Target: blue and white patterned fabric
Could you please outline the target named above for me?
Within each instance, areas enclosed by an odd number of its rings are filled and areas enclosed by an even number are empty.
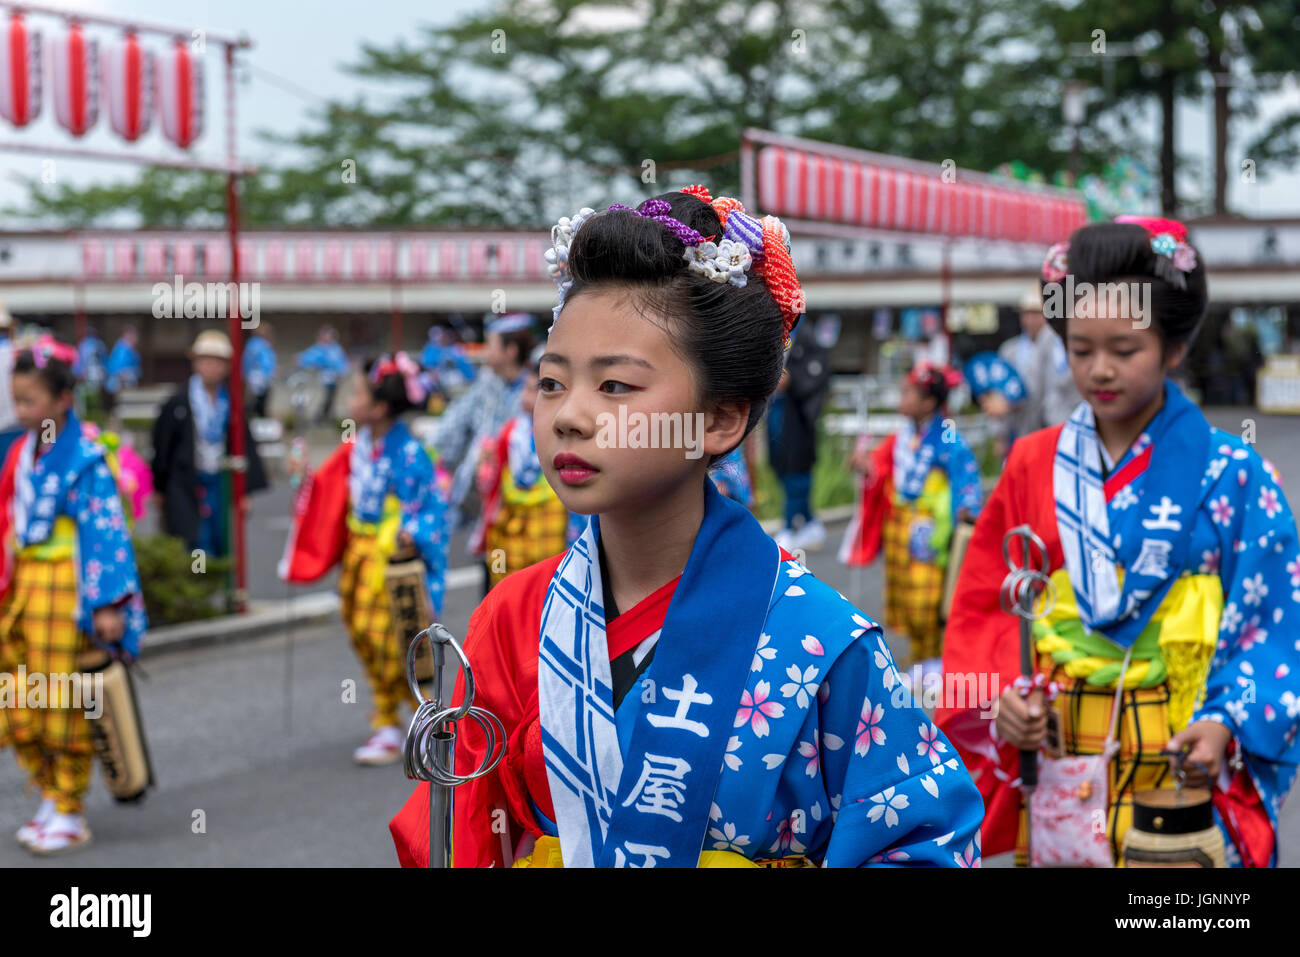
[[[1164,406],[1115,468],[1122,468],[1152,445],[1160,450],[1144,473],[1142,486],[1152,492],[1139,508],[1110,511],[1104,494],[1100,444],[1091,405],[1082,402],[1062,428],[1054,461],[1053,480],[1057,519],[1066,567],[1076,596],[1081,620],[1089,628],[1100,631],[1124,649],[1135,641],[1184,567],[1193,529],[1191,517],[1200,498],[1199,473],[1187,464],[1207,460],[1211,431],[1202,414],[1172,381],[1166,381]],[[1119,584],[1117,562],[1127,569],[1122,589]]]
[[[543,610],[538,681],[542,740],[565,866],[695,867],[701,850],[730,850],[754,859],[803,855],[824,866],[900,865],[977,866],[983,802],[952,747],[904,689],[879,627],[795,560],[784,561],[748,511],[705,483],[705,518],[672,601],[650,667],[614,713],[598,553],[599,519],[595,516],[551,579]]]
[[[49,450],[38,458],[34,457],[40,438],[36,431],[27,432],[16,467],[12,510],[16,542],[20,547],[48,541],[60,514],[72,518],[77,528],[75,563],[77,574],[77,624],[82,633],[93,635],[94,610],[123,602],[124,629],[120,647],[128,658],[136,657],[147,623],[134,552],[118,489],[107,463],[103,447],[82,434],[82,425],[71,411]]]
[[[412,435],[404,422],[398,421],[385,434],[377,451],[368,427],[358,431],[349,462],[349,500],[353,516],[361,522],[377,523],[382,520],[385,500],[391,494],[401,503],[401,530],[409,533],[424,563],[432,606],[440,614],[445,587],[446,555],[448,542],[446,504],[435,480],[433,463],[427,451]]]
[[[988,351],[976,354],[963,365],[963,376],[970,385],[972,399],[977,399],[986,392],[999,392],[1011,403],[1021,402],[1027,395],[1026,387],[1020,375],[1013,366],[994,352]]]

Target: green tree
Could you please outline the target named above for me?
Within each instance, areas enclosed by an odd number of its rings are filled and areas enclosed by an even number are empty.
[[[1046,0],[784,0],[761,5],[725,0],[704,7],[684,0],[656,0],[618,8],[582,0],[533,0],[463,17],[449,26],[430,27],[390,46],[363,45],[350,72],[359,90],[349,101],[316,104],[301,128],[260,132],[274,159],[242,183],[244,221],[249,224],[539,226],[593,198],[625,202],[701,179],[719,193],[739,191],[739,136],[749,125],[936,162],[952,158],[960,167],[989,170],[1012,158],[1049,172],[1065,168],[1070,145],[1060,119],[1060,90],[1071,69],[1057,50],[1056,6]],[[127,215],[149,225],[205,224],[219,220],[225,203],[219,176],[151,170],[130,184],[78,189],[32,183],[28,214],[67,224],[92,225]],[[1099,171],[1118,146],[1100,129],[1083,143],[1083,168]]]

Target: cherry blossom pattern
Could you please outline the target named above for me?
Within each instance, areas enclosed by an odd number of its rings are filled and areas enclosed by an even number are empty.
[[[735,823],[725,822],[721,828],[713,827],[709,828],[709,835],[714,841],[713,849],[721,851],[731,851],[736,853],[745,854],[744,849],[751,843],[748,835],[738,835]]]
[[[767,681],[758,681],[752,695],[747,688],[742,694],[741,704],[734,722],[734,727],[742,727],[749,723],[756,737],[761,738],[767,736],[770,730],[768,720],[782,718],[785,712],[785,705],[769,699],[770,685]]]
[[[792,680],[781,686],[782,697],[795,698],[796,705],[801,709],[806,709],[817,693],[818,685],[816,678],[819,670],[811,664],[801,672],[797,665],[793,664],[787,668],[786,674]]]
[[[784,819],[778,823],[778,835],[776,840],[770,847],[771,852],[784,856],[791,854],[800,854],[805,850],[805,846],[800,842],[793,831],[792,822],[792,817]]]
[[[976,831],[976,836],[972,841],[968,843],[964,851],[960,853],[954,852],[954,859],[958,867],[971,868],[980,867],[980,856],[978,844],[979,833]]]
[[[867,814],[868,821],[874,823],[883,818],[888,829],[898,825],[899,819],[897,811],[905,809],[910,805],[906,794],[896,793],[896,787],[890,787],[870,798],[871,804]]]
[[[1210,505],[1213,521],[1225,527],[1229,525],[1235,512],[1229,500],[1226,495],[1222,495],[1217,499],[1213,500]]]
[[[1270,520],[1274,518],[1282,509],[1282,505],[1279,500],[1277,490],[1273,488],[1266,487],[1261,490],[1260,497],[1258,501],[1259,506],[1264,510]]]
[[[737,771],[741,769],[742,761],[738,754],[734,753],[740,748],[741,742],[739,736],[730,736],[724,757],[724,762],[729,769]]]
[[[1111,503],[1112,507],[1121,510],[1125,510],[1130,506],[1136,503],[1138,499],[1130,484],[1125,484],[1115,496]]]
[[[886,733],[881,724],[884,708],[880,703],[873,706],[868,697],[864,702],[856,731],[855,753],[860,756],[864,756],[868,754],[871,744],[883,745],[886,740]]]
[[[1229,602],[1221,613],[1220,632],[1225,632],[1230,635],[1236,634],[1237,630],[1241,623],[1243,618],[1242,614],[1237,608],[1235,602]]]
[[[759,672],[762,670],[763,662],[772,660],[777,654],[776,648],[770,645],[771,639],[771,635],[764,633],[760,635],[760,638],[751,667],[751,672]]]
[[[1263,644],[1266,640],[1268,633],[1266,629],[1260,627],[1260,617],[1256,614],[1242,628],[1238,640],[1238,647],[1242,650],[1248,650],[1256,644]]]
[[[917,745],[917,755],[928,757],[932,765],[938,765],[944,759],[940,756],[947,752],[947,745],[941,738],[937,727],[931,723],[923,723],[918,728],[921,740]]]
[[[1249,605],[1259,605],[1264,597],[1268,594],[1269,589],[1264,583],[1262,573],[1258,573],[1252,577],[1243,579],[1242,582],[1245,592],[1243,603]]]

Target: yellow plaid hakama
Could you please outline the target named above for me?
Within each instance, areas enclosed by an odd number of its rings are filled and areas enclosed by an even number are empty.
[[[92,647],[90,641],[77,627],[77,576],[70,544],[60,552],[41,545],[25,549],[16,559],[11,589],[0,609],[0,669],[16,692],[15,707],[0,707],[0,745],[12,742],[20,765],[45,798],[53,799],[60,814],[81,814],[93,763],[92,734],[85,703],[72,700],[69,676],[80,674],[78,656]],[[45,687],[44,701],[27,700],[34,678],[40,675]],[[19,667],[25,667],[25,681],[19,681]],[[59,554],[63,557],[38,557],[42,548],[45,555]]]
[[[339,587],[342,615],[356,652],[364,667],[374,703],[371,724],[372,729],[399,724],[398,712],[403,699],[415,705],[406,680],[405,669],[406,642],[394,633],[384,577],[397,535],[391,509],[386,508],[385,520],[377,525],[358,523],[349,515],[349,538],[343,555]]]
[[[895,500],[883,528],[883,546],[885,561],[885,622],[890,630],[909,636],[913,661],[941,657],[943,631],[939,616],[946,570],[938,564],[913,559],[910,553],[910,534],[914,522],[928,520],[928,514],[915,506]]]
[[[1106,831],[1117,866],[1122,860],[1123,839],[1132,822],[1132,804],[1135,791],[1174,787],[1166,746],[1174,733],[1186,727],[1204,687],[1217,636],[1224,596],[1216,576],[1186,574],[1177,580],[1153,615],[1147,629],[1156,629],[1156,657],[1133,662],[1125,675],[1117,734],[1119,750],[1109,769]],[[1057,630],[1059,623],[1078,618],[1077,602],[1064,569],[1052,574],[1058,597],[1042,628],[1036,628],[1039,671],[1060,685],[1061,692],[1053,705],[1060,723],[1061,748],[1064,756],[1102,754],[1115,698],[1115,680],[1088,685],[1086,678],[1109,666],[1118,672],[1119,658],[1061,655],[1070,641]],[[1015,858],[1017,867],[1027,864],[1027,816],[1022,803]],[[1162,670],[1165,679],[1141,688],[1154,666]],[[1140,638],[1135,651],[1145,644]]]
[[[500,506],[493,522],[485,531],[486,558],[491,579],[491,587],[495,587],[506,575],[561,553],[567,546],[568,511],[542,476],[531,490],[523,491],[514,486],[509,467],[504,466],[501,475],[502,490]]]
[[[1173,734],[1170,726],[1168,685],[1163,683],[1152,688],[1129,688],[1121,694],[1118,735],[1119,751],[1110,764],[1106,829],[1115,860],[1119,861],[1123,839],[1132,821],[1132,799],[1135,791],[1173,786],[1168,755],[1163,752]],[[1081,679],[1071,678],[1046,655],[1040,655],[1039,670],[1059,683],[1062,689],[1053,705],[1060,721],[1062,751],[1064,755],[1095,755],[1101,753],[1108,729],[1115,692],[1113,682],[1109,688],[1089,686]],[[1026,815],[1022,804],[1021,821],[1015,854],[1016,867],[1027,865]]]

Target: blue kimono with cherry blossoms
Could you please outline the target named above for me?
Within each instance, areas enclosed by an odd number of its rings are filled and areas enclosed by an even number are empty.
[[[903,687],[879,626],[776,546],[744,507],[727,499],[706,480],[704,522],[662,620],[643,624],[651,633],[631,652],[647,665],[615,708],[598,554],[599,516],[564,555],[509,576],[488,596],[471,621],[464,649],[475,669],[475,704],[496,713],[506,729],[511,754],[495,771],[457,790],[454,842],[455,866],[507,866],[530,851],[527,835],[559,837],[564,867],[696,867],[702,851],[731,851],[754,861],[802,857],[821,866],[976,866],[980,856],[981,798],[955,751]],[[418,865],[427,858],[427,792],[422,784],[391,826],[403,864]],[[457,772],[477,767],[484,749],[483,737],[468,723],[457,743]],[[541,773],[528,770],[538,751],[545,755]],[[503,809],[514,826],[507,834],[500,826]],[[554,820],[539,812],[542,803],[553,808]]]
[[[80,632],[93,636],[93,612],[106,606],[121,605],[125,625],[119,648],[128,659],[136,657],[147,622],[133,548],[116,481],[106,461],[104,447],[83,435],[81,423],[70,410],[64,426],[47,452],[35,459],[38,435],[30,431],[12,448],[13,491],[7,515],[17,548],[50,543],[57,537],[59,520],[66,517],[75,525],[74,558],[77,574],[77,606],[75,614]]]
[[[409,533],[424,564],[431,603],[436,615],[441,613],[446,571],[446,504],[436,483],[433,463],[428,453],[402,421],[396,421],[375,447],[368,427],[358,431],[351,453],[349,476],[349,502],[352,515],[358,522],[378,524],[384,519],[386,509],[400,505],[400,530]]]

